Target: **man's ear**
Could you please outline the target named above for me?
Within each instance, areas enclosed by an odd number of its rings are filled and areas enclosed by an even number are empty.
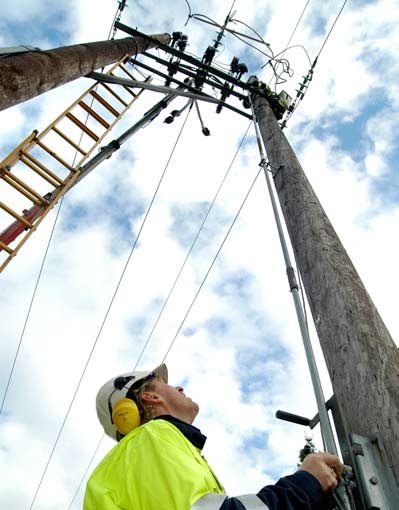
[[[153,391],[149,390],[146,390],[141,393],[141,399],[144,404],[148,404],[150,405],[157,404],[161,403],[162,399],[162,397],[157,393]]]

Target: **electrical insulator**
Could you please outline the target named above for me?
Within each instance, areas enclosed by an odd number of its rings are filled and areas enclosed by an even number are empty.
[[[247,65],[244,63],[239,63],[238,69],[238,73],[241,75],[247,73],[248,71]]]
[[[239,59],[237,57],[233,57],[232,61],[230,65],[231,72],[234,74],[238,73],[239,67]]]
[[[186,48],[188,42],[188,38],[187,35],[182,35],[181,39],[178,43],[177,45],[179,50],[182,52],[184,52]]]
[[[208,46],[207,50],[206,50],[204,55],[203,60],[206,64],[210,64],[215,56],[216,50],[214,47]]]
[[[249,99],[250,98],[246,97],[242,100],[243,106],[243,107],[247,109],[251,108],[251,104]]]
[[[182,32],[173,32],[172,34],[171,47],[174,47],[177,42],[181,39],[183,35]]]

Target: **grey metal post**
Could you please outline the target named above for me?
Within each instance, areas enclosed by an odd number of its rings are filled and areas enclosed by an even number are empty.
[[[270,164],[278,197],[311,310],[322,349],[347,432],[353,432],[370,438],[374,433],[379,432],[386,450],[390,466],[398,484],[399,473],[399,352],[353,265],[305,175],[292,149],[284,135],[266,98],[256,92],[252,95],[255,113]]]
[[[327,450],[332,453],[337,454],[337,450],[331,425],[325,403],[325,399],[311,343],[299,292],[299,289],[294,270],[292,265],[275,198],[264,152],[260,136],[259,128],[256,121],[254,121],[258,145],[262,162],[261,164],[264,171],[279,237],[284,259],[286,266],[287,275],[295,307],[297,318],[299,324],[315,396],[320,420],[322,436]],[[251,102],[252,110],[253,106]]]

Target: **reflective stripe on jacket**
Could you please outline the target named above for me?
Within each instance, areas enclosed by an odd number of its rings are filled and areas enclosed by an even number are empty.
[[[115,446],[97,467],[88,481],[84,503],[84,510],[189,510],[194,503],[209,493],[224,494],[224,489],[197,448],[170,422],[161,419],[151,421],[133,430]]]
[[[218,494],[207,494],[195,502],[191,509],[192,510],[217,510],[221,509],[223,504],[226,499],[226,495]],[[239,500],[245,509],[246,510],[268,510],[269,507],[255,494],[249,494],[245,495],[239,496],[234,497],[235,500]]]

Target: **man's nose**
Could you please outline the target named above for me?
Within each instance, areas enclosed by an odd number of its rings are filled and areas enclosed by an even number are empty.
[[[184,392],[184,388],[180,386],[177,386],[176,388],[179,392],[183,393]]]

